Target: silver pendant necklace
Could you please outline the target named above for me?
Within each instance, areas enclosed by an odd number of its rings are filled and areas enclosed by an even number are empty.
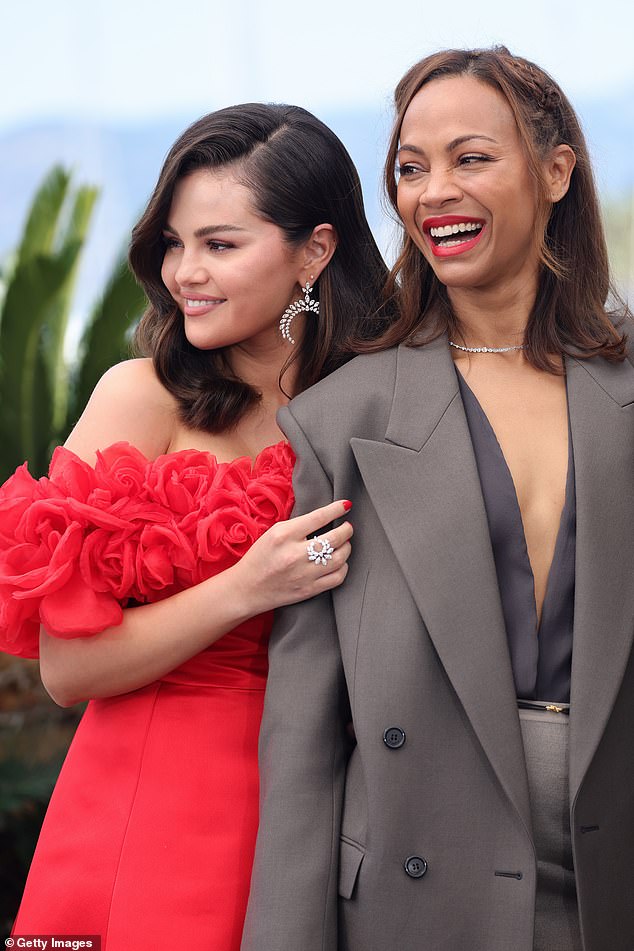
[[[467,353],[503,353],[525,349],[527,345],[518,345],[495,348],[485,347],[468,347],[459,345],[449,340],[449,345],[454,348]]]

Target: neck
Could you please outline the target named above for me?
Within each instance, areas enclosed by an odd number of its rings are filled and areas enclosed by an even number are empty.
[[[520,288],[504,292],[497,290],[490,291],[478,289],[450,288],[448,292],[451,304],[458,321],[458,342],[471,347],[485,346],[490,347],[500,347],[521,345],[524,341],[524,335],[535,298],[535,289]]]
[[[253,386],[262,393],[264,403],[275,408],[287,403],[288,399],[280,388],[279,381],[281,371],[289,356],[291,348],[277,335],[269,341],[258,341],[257,346],[251,341],[231,347],[227,353],[229,362],[234,373],[243,380]],[[285,391],[292,395],[295,391],[297,379],[297,366],[295,362],[285,373],[282,381]]]

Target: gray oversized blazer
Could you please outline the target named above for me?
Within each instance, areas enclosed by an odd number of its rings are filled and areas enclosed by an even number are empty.
[[[510,663],[487,523],[474,456],[452,361],[444,338],[417,350],[405,347],[358,358],[292,402],[279,419],[298,456],[296,488],[298,514],[338,498],[351,498],[355,533],[348,577],[341,589],[281,611],[271,640],[270,669],[261,739],[261,824],[242,951],[532,951],[536,872],[526,775]],[[634,370],[631,357],[623,363],[567,360],[569,404],[576,473],[577,559],[570,730],[570,798],[574,853],[585,951],[633,951],[634,939]],[[350,756],[348,722],[352,715],[357,742]]]

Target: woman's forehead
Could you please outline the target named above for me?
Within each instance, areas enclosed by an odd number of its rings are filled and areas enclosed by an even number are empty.
[[[485,135],[496,140],[515,136],[517,131],[514,115],[503,94],[488,84],[469,74],[436,78],[427,83],[414,95],[405,112],[400,132],[400,142],[406,144],[411,136],[415,139],[422,137],[442,138],[450,141],[454,138],[469,135]]]

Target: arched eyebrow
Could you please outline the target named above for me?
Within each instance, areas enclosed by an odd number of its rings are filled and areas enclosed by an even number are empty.
[[[456,138],[446,145],[446,152],[451,152],[458,147],[470,141],[477,140],[483,140],[497,144],[496,140],[486,135],[473,133],[464,135]],[[414,145],[404,143],[399,146],[399,151],[405,151],[412,152],[416,154],[424,154],[423,150]]]
[[[238,226],[229,224],[222,224],[218,225],[207,226],[199,229],[194,232],[194,238],[202,238],[220,232],[242,232],[247,230]],[[164,231],[179,237],[177,230],[168,223],[164,226]]]

